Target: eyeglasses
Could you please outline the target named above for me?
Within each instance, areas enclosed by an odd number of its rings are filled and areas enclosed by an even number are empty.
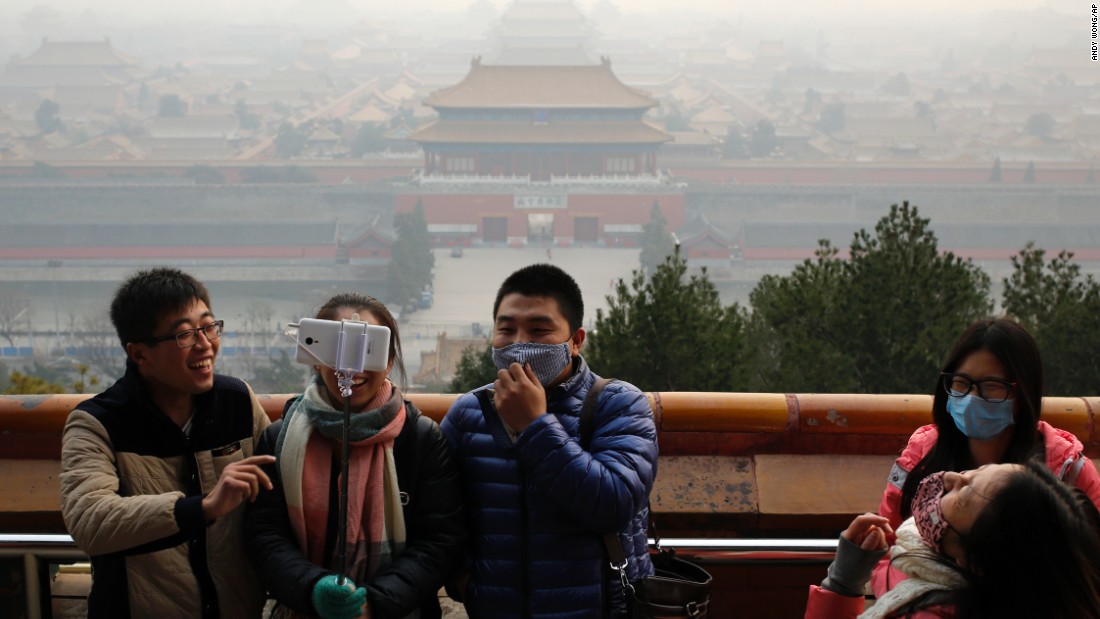
[[[994,379],[987,379],[976,381],[964,374],[952,373],[942,373],[942,383],[948,395],[952,397],[964,397],[976,388],[977,395],[988,402],[993,403],[999,403],[1008,399],[1017,383]]]
[[[198,339],[200,331],[208,341],[212,341],[216,339],[221,335],[224,324],[224,320],[217,320],[206,325],[194,328],[182,330],[174,334],[149,338],[145,342],[151,345],[174,339],[179,348],[188,348],[193,346],[198,343]]]

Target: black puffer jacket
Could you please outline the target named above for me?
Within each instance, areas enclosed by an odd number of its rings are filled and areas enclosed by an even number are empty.
[[[439,618],[441,613],[436,593],[451,575],[466,541],[466,533],[458,471],[437,423],[420,413],[411,402],[406,400],[406,421],[394,444],[393,452],[400,491],[408,496],[403,509],[406,526],[407,540],[405,549],[369,583],[356,583],[367,588],[372,617],[380,619],[404,617],[418,608],[421,619]],[[245,537],[249,555],[256,567],[267,590],[284,605],[303,615],[314,615],[310,595],[319,578],[334,572],[309,561],[299,548],[292,529],[276,464],[265,469],[275,486],[273,492],[261,492],[257,501],[249,506],[245,518]],[[273,454],[281,423],[280,419],[266,430],[257,449],[258,454]],[[334,546],[336,509],[330,511],[332,525],[328,527],[329,548]]]

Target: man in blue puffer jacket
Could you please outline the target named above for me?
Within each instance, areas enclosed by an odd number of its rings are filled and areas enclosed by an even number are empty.
[[[584,619],[625,616],[626,606],[621,579],[610,567],[601,536],[616,532],[625,551],[627,578],[633,583],[654,572],[647,550],[648,497],[657,471],[657,438],[652,412],[644,394],[634,386],[616,379],[598,396],[590,445],[580,446],[579,414],[586,395],[597,378],[579,354],[584,338],[582,296],[576,282],[560,268],[539,263],[516,271],[501,284],[494,305],[493,357],[499,380],[456,399],[441,426],[461,465],[471,534],[467,576],[450,591],[463,600],[470,618]]]

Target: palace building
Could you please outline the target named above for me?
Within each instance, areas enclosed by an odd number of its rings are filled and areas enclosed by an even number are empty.
[[[645,93],[624,85],[613,73],[608,59],[595,66],[545,66],[485,65],[476,57],[467,76],[459,84],[431,94],[423,103],[439,113],[439,120],[409,137],[424,149],[424,175],[527,176],[536,181],[548,181],[555,176],[657,176],[657,148],[673,137],[643,121],[644,114],[658,102]]]
[[[595,26],[578,8],[572,0],[517,0],[507,7],[494,31],[499,48],[491,57],[491,64],[502,65],[589,65],[597,63],[591,49],[596,35]]]
[[[405,212],[421,202],[432,234],[440,243],[570,244],[574,242],[631,245],[648,219],[653,202],[659,205],[672,230],[683,224],[683,193],[658,167],[658,148],[673,137],[645,121],[645,113],[658,104],[649,94],[625,85],[614,74],[606,57],[597,65],[544,66],[488,65],[475,58],[464,80],[430,95],[424,102],[439,114],[439,119],[408,137],[424,150],[423,168],[417,175],[409,193],[398,196],[398,209]]]

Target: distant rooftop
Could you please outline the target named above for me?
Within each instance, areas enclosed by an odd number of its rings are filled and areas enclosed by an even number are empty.
[[[456,85],[433,93],[424,101],[425,105],[437,108],[609,108],[645,109],[657,106],[657,101],[644,92],[625,85],[613,74],[609,59],[595,66],[504,66],[482,64],[479,58],[475,58],[466,77]]]
[[[114,50],[109,38],[98,41],[51,41],[44,38],[40,47],[30,55],[13,63],[28,66],[79,66],[122,67],[138,65],[138,60]]]
[[[538,21],[544,21],[549,20],[561,22],[573,22],[578,28],[588,21],[572,0],[515,0],[501,17],[501,22],[519,22],[531,20]]]

